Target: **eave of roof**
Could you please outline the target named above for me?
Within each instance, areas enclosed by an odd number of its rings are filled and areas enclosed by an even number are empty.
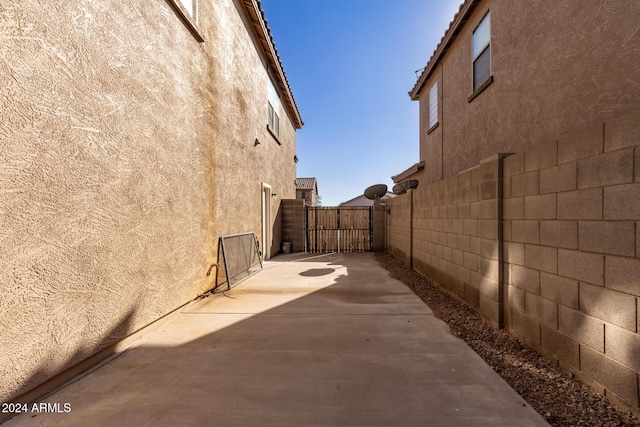
[[[278,80],[277,84],[280,90],[284,95],[284,103],[292,119],[296,129],[300,129],[304,124],[302,120],[285,73],[284,68],[280,59],[263,10],[259,0],[243,0],[243,4],[257,35],[270,66],[275,73]]]
[[[425,84],[441,60],[444,56],[473,11],[481,0],[465,0],[461,5],[458,11],[455,15],[449,26],[421,74],[418,78],[416,83],[413,88],[409,93],[412,100],[417,100]]]
[[[401,181],[405,178],[424,169],[425,165],[425,161],[422,161],[411,166],[397,175],[391,177],[395,184]]]

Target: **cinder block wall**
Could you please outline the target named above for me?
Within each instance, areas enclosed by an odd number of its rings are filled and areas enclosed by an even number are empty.
[[[387,200],[389,208],[389,215],[387,215],[386,231],[387,235],[387,250],[399,259],[411,266],[410,254],[411,250],[411,197],[413,190],[409,190],[407,194]]]
[[[281,201],[282,213],[282,241],[292,242],[292,252],[304,252],[305,249],[304,244],[305,239],[304,232],[304,200],[300,199],[287,199]]]
[[[637,113],[602,123],[597,123],[581,132],[539,146],[535,149],[504,159],[504,196],[505,276],[508,298],[506,325],[530,346],[579,376],[615,402],[639,407],[640,337],[638,331],[640,284],[640,241],[640,117]]]
[[[388,250],[474,308],[495,325],[500,319],[499,279],[502,267],[504,325],[527,344],[549,359],[576,375],[615,403],[640,413],[640,114],[632,113],[585,129],[504,159],[503,178],[499,178],[499,160],[486,161],[477,168],[424,187],[389,201],[391,212],[387,217]],[[499,180],[503,187],[503,200],[499,196]],[[501,253],[500,230],[503,236]]]
[[[391,211],[389,218],[389,251],[399,258],[406,261],[409,256],[409,245],[412,244],[412,265],[418,271],[434,280],[452,294],[480,311],[485,318],[497,325],[499,320],[498,290],[499,270],[498,235],[498,159],[486,161],[474,169],[424,187],[420,187],[390,201]],[[413,239],[409,242],[410,232],[408,223],[412,224]],[[410,200],[413,199],[413,214],[411,219]]]
[[[373,211],[373,245],[372,249],[375,251],[384,251],[386,248],[386,212],[384,207],[380,206],[374,206]]]

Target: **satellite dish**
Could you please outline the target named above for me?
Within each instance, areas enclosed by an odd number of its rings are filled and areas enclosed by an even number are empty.
[[[386,195],[387,189],[387,185],[383,184],[377,184],[367,188],[364,192],[364,196],[368,199],[373,200],[378,200],[385,195]]]
[[[418,184],[418,180],[408,180],[397,184],[393,187],[393,191],[396,195],[400,195],[405,194],[408,189],[412,189],[417,188]]]

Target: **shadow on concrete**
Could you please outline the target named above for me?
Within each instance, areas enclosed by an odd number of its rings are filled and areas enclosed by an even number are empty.
[[[372,254],[334,255],[278,260],[265,264],[265,270],[223,295],[219,293],[195,304],[144,337],[121,356],[51,396],[47,402],[71,405],[70,413],[24,414],[9,421],[6,426],[38,425],[49,426],[176,425],[267,426],[332,425],[474,426],[483,425],[548,425],[472,351],[462,341],[452,336],[444,323],[434,318],[422,301],[378,266]],[[327,273],[320,275],[300,275],[316,269]]]
[[[40,399],[51,391],[60,387],[78,375],[91,369],[101,361],[108,358],[117,351],[118,343],[130,333],[136,309],[134,306],[106,333],[101,341],[77,350],[62,361],[59,361],[57,349],[50,350],[48,354],[40,357],[41,362],[39,366],[32,371],[29,376],[22,381],[15,396],[2,403],[25,403]],[[0,413],[0,424],[11,416],[10,408],[6,407]],[[68,367],[61,373],[57,366]]]
[[[303,272],[299,273],[301,276],[312,277],[322,276],[333,273],[335,269],[330,268],[327,268],[323,269],[310,269]]]

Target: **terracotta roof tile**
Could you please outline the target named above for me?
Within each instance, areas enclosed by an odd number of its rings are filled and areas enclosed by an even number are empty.
[[[279,79],[279,87],[285,96],[284,103],[287,107],[290,113],[296,128],[301,128],[304,123],[302,120],[281,61],[270,29],[263,10],[261,4],[260,0],[244,0],[243,3],[251,19],[257,34],[261,41],[263,49],[270,60],[272,67],[275,68],[276,75]]]
[[[317,188],[317,179],[315,178],[296,178],[295,182],[296,186],[296,189],[301,190],[312,190]]]

